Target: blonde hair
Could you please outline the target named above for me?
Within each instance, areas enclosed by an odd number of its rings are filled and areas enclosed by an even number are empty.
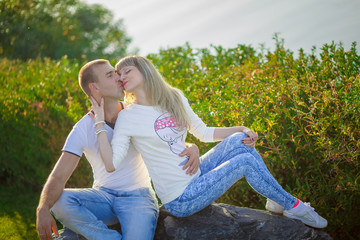
[[[91,94],[90,88],[89,87],[89,83],[93,83],[98,82],[98,78],[94,71],[94,66],[96,66],[104,64],[109,64],[109,62],[108,60],[100,59],[96,59],[98,60],[94,60],[87,63],[80,69],[78,77],[80,86],[86,95],[90,96]]]
[[[167,83],[159,72],[151,62],[147,59],[143,57],[139,56],[129,56],[119,60],[115,67],[118,72],[123,68],[129,66],[133,66],[137,68],[142,74],[144,79],[146,95],[150,104],[160,107],[161,110],[169,113],[176,121],[179,127],[188,127],[190,123],[189,117],[185,109],[185,107],[181,98],[182,92],[178,89],[173,87]],[[134,96],[127,94],[125,100],[127,104],[131,103],[135,100]]]

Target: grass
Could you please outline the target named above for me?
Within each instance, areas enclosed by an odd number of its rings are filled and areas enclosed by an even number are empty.
[[[0,204],[1,208],[0,215],[0,239],[14,240],[21,239],[38,239],[36,228],[36,208],[39,200],[40,192],[34,192],[24,187],[24,189],[20,189],[10,186],[4,186],[0,185]]]

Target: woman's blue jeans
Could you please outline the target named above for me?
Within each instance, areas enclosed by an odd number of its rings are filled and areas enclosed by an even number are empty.
[[[235,133],[218,144],[208,152],[202,156],[200,165],[201,175],[190,183],[184,191],[179,197],[168,203],[164,204],[165,208],[174,216],[183,217],[189,216],[201,210],[213,202],[229,189],[235,182],[244,177],[253,189],[267,198],[271,199],[281,205],[287,210],[291,208],[296,203],[297,199],[288,193],[281,187],[268,170],[261,157],[258,153],[255,148],[248,147],[242,143],[242,139],[248,137],[243,133]]]
[[[65,189],[60,197],[51,210],[54,215],[63,225],[88,239],[130,239],[153,239],[157,223],[158,211],[158,204],[154,192],[146,188],[132,191],[116,191],[105,188],[89,188],[87,189]],[[122,235],[115,230],[109,229],[106,225],[113,225],[120,222]]]

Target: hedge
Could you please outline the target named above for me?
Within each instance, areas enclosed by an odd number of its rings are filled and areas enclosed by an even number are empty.
[[[244,125],[256,131],[259,136],[257,148],[271,172],[283,187],[292,194],[304,201],[309,201],[316,210],[329,221],[329,226],[326,230],[335,238],[360,239],[358,231],[360,224],[360,164],[359,160],[360,134],[360,57],[357,52],[355,42],[349,50],[345,50],[341,44],[324,44],[319,51],[314,47],[308,55],[301,48],[295,57],[293,52],[285,48],[283,41],[276,38],[275,50],[271,51],[260,47],[256,49],[250,46],[239,45],[235,48],[226,49],[220,46],[212,46],[202,49],[192,49],[189,44],[165,50],[147,56],[157,66],[169,83],[181,89],[188,98],[194,110],[209,126],[227,126]],[[40,189],[58,157],[65,139],[72,126],[91,107],[77,84],[77,76],[81,63],[63,58],[58,61],[47,59],[37,59],[25,62],[2,59],[0,66],[0,84],[2,92],[0,99],[0,124],[2,133],[0,139],[0,179],[2,184],[20,185],[27,184],[36,189]],[[243,206],[264,209],[265,199],[251,189],[244,179],[237,183],[217,201]],[[70,181],[69,186],[89,185],[91,178],[91,170],[83,159],[80,169]],[[203,144],[190,135],[188,141],[197,143],[203,154],[215,144]]]

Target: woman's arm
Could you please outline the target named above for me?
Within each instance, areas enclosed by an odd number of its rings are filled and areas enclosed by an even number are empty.
[[[107,132],[104,127],[105,126],[104,109],[104,101],[102,97],[100,105],[97,102],[93,97],[89,97],[92,104],[95,114],[91,116],[94,120],[95,124],[95,131],[98,142],[100,154],[103,162],[107,171],[110,172],[116,171],[113,162],[113,151],[111,146],[107,137]]]
[[[113,163],[113,151],[108,139],[106,131],[104,131],[97,134],[96,133],[99,147],[100,154],[104,164],[107,171],[107,172],[111,172],[115,171],[115,167]],[[104,124],[99,124],[95,126],[95,131],[99,131],[99,129],[104,129]]]
[[[214,141],[221,141],[225,139],[227,137],[237,132],[243,132],[245,128],[246,127],[240,126],[236,127],[219,127],[215,128],[214,133]]]
[[[258,139],[258,135],[250,129],[246,127],[240,126],[236,126],[238,127],[221,127],[215,128],[214,133],[214,141],[221,141],[225,139],[227,137],[237,132],[244,132],[248,137],[249,138],[244,138],[243,141],[244,144],[250,147],[255,147],[256,141]]]
[[[215,127],[208,127],[198,116],[192,109],[188,102],[188,100],[182,95],[181,94],[182,103],[189,117],[190,122],[188,128],[189,132],[201,141],[204,142],[214,142],[214,133]]]
[[[250,137],[242,139],[244,144],[250,147],[255,147],[255,143],[258,138],[257,134],[248,128],[243,126],[229,127],[207,127],[206,125],[194,112],[190,106],[186,98],[183,96],[183,103],[186,110],[189,115],[190,121],[191,121],[190,126],[190,132],[202,141],[207,142],[211,142],[222,141],[227,137],[237,132],[243,132]]]

